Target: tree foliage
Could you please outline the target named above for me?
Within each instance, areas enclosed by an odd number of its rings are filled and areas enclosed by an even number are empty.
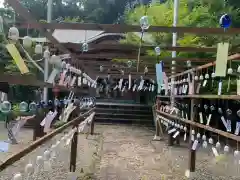
[[[222,3],[218,0],[207,1],[203,0],[197,0],[193,1],[185,0],[180,0],[179,6],[178,19],[178,26],[191,27],[219,27],[219,19],[224,13],[228,12],[233,18],[233,22],[238,23],[237,18],[238,10],[227,4]],[[160,26],[172,26],[173,22],[173,1],[168,0],[164,3],[155,3],[147,8],[147,16],[149,17],[149,21],[151,25]],[[206,36],[200,36],[192,34],[178,34],[178,39],[177,44],[180,46],[205,46],[212,47],[222,40],[226,40],[232,42],[233,37],[228,37],[225,39],[219,39],[219,36],[210,35]],[[147,33],[149,38],[143,38],[144,43],[153,45],[168,46],[172,44],[172,33],[165,34],[167,33],[156,32],[158,33]],[[139,6],[125,13],[125,23],[130,24],[139,24],[139,19],[144,15],[145,11],[145,7]],[[139,34],[133,33],[127,33],[126,38],[123,43],[139,44],[140,40]],[[178,56],[185,57],[208,57],[213,55],[207,53],[196,53],[192,54],[180,52]],[[160,57],[171,56],[169,52],[162,52]],[[155,56],[154,50],[148,52],[149,55]],[[235,41],[232,43],[235,44],[236,42],[236,37],[234,37]]]

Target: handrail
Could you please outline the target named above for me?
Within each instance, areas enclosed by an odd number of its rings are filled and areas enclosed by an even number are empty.
[[[1,164],[0,165],[0,172],[7,168],[7,167],[11,165],[22,158],[23,157],[34,150],[39,146],[43,144],[43,143],[47,141],[61,132],[67,128],[73,125],[79,124],[83,118],[90,114],[91,113],[96,109],[94,108],[91,109],[83,114],[82,114],[78,117],[60,127],[55,130],[54,130],[48,134],[33,142],[27,147],[14,154],[9,158],[6,160]]]

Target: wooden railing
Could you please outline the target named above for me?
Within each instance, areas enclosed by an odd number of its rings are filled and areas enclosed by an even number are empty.
[[[72,120],[60,127],[56,129],[37,140],[31,143],[29,146],[14,154],[9,158],[6,160],[1,164],[0,165],[0,172],[2,171],[16,162],[37,148],[44,143],[63,131],[72,126],[73,130],[74,128],[78,129],[74,132],[73,137],[71,143],[70,162],[70,172],[75,172],[76,168],[77,149],[78,143],[78,132],[79,134],[78,128],[79,124],[85,120],[85,118],[93,113],[92,117],[93,117],[90,122],[88,122],[90,126],[90,134],[93,135],[94,133],[94,119],[95,111],[94,113],[95,108],[93,108],[88,111],[80,115],[76,118]]]

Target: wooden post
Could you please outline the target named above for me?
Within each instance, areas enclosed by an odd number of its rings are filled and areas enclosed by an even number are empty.
[[[77,154],[78,138],[78,125],[76,126],[77,125],[72,126],[75,128],[76,127],[77,129],[75,133],[74,132],[73,137],[71,142],[71,146],[70,159],[70,172],[75,172],[76,170],[76,164]]]
[[[94,116],[91,123],[90,127],[91,131],[90,129],[90,134],[93,135],[94,134],[94,130],[95,120],[95,114]]]
[[[158,119],[157,118],[156,116],[155,118],[156,124],[155,122],[156,126],[156,136],[160,136],[160,125],[158,124],[160,124]]]
[[[191,139],[191,133],[193,129],[193,128],[190,124],[189,140],[189,171],[191,172],[195,172],[196,155],[196,151],[191,149],[193,148],[192,147],[193,143]],[[193,99],[192,98],[190,103],[191,103],[190,111],[191,115],[190,114],[191,119],[189,120],[194,121],[195,114],[194,110],[194,106],[195,100]],[[193,94],[195,94],[195,87],[194,78],[195,74],[196,73],[192,72],[192,77],[193,87],[194,89]]]
[[[173,144],[174,140],[171,134],[168,134],[168,146],[173,146]]]

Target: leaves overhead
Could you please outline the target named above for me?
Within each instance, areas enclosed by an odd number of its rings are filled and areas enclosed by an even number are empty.
[[[178,21],[178,26],[191,27],[219,27],[219,18],[225,13],[229,13],[233,18],[233,26],[240,25],[240,21],[238,21],[237,17],[239,10],[235,8],[228,3],[223,4],[223,1],[215,0],[210,1],[208,0],[196,0],[192,1],[186,0],[180,0],[179,4]],[[147,15],[149,19],[150,24],[154,26],[166,26],[170,27],[173,23],[173,15],[174,11],[173,6],[173,1],[168,0],[164,3],[153,3],[147,10]],[[192,34],[178,34],[178,39],[177,44],[180,46],[189,46],[202,47],[200,46],[216,47],[216,44],[222,40],[221,37],[212,35],[204,36],[199,36]],[[151,40],[142,38],[145,44],[149,44],[163,46],[171,46],[172,42],[172,33],[162,33],[158,32],[156,33],[147,33],[151,38]],[[125,23],[139,25],[139,20],[144,14],[145,9],[143,6],[139,6],[125,13]],[[122,43],[126,43],[131,42],[131,44],[139,44],[140,40],[140,36],[135,33],[128,33],[125,40],[122,41]],[[205,53],[188,53],[182,52],[177,54],[181,57],[206,57],[213,56],[213,54]],[[239,37],[226,37],[228,38],[223,40],[229,41],[235,45],[236,41],[231,40]],[[170,52],[162,52],[161,57],[171,56]],[[154,50],[147,51],[148,55],[155,56]]]

